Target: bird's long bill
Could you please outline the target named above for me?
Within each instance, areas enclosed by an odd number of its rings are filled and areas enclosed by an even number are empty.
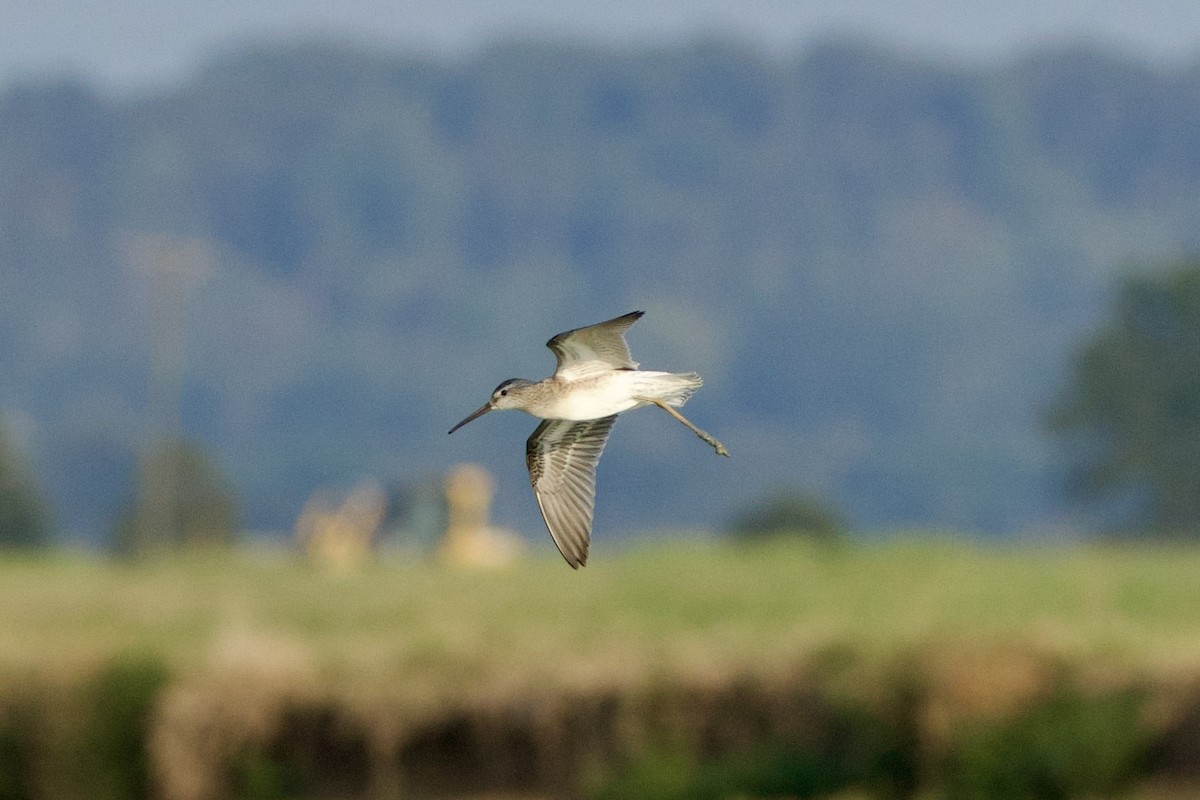
[[[451,434],[471,421],[492,410],[491,404],[487,403],[451,428],[448,433]]]

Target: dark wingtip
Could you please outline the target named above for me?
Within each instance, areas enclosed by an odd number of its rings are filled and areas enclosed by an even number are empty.
[[[624,323],[626,327],[630,326],[643,317],[645,312],[640,310],[635,310],[609,321],[610,322],[617,322]]]

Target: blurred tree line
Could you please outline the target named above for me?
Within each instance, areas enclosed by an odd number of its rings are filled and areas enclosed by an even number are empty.
[[[161,514],[148,513],[146,492],[140,491],[115,520],[110,546],[114,553],[126,556],[140,556],[181,550],[223,547],[236,541],[239,528],[237,495],[227,479],[196,444],[182,441],[166,441],[154,448],[145,459],[143,475],[169,476],[171,484],[163,494],[165,505]],[[0,549],[33,551],[52,545],[52,516],[33,473],[23,456],[8,441],[4,428],[0,425]]]
[[[709,381],[696,409],[723,438],[748,447],[733,487],[720,474],[657,470],[654,481],[634,479],[642,459],[632,438],[614,436],[603,468],[626,501],[607,510],[607,526],[710,525],[778,484],[817,485],[853,526],[952,527],[997,532],[1032,526],[1064,512],[1054,492],[1054,449],[1038,422],[1078,339],[1098,318],[1119,265],[1135,254],[1152,260],[1195,241],[1200,178],[1200,80],[1195,65],[1164,71],[1097,49],[1046,50],[983,68],[931,62],[864,43],[830,42],[778,58],[717,41],[668,48],[607,51],[547,43],[509,43],[456,62],[314,44],[226,52],[184,83],[134,97],[107,97],[79,79],[0,87],[0,404],[37,419],[36,465],[59,524],[72,535],[102,536],[136,485],[145,398],[150,299],[144,281],[122,258],[121,239],[130,232],[162,232],[210,242],[218,264],[190,299],[181,433],[228,467],[251,528],[285,528],[315,487],[375,475],[422,474],[444,466],[446,416],[503,377],[550,368],[535,346],[554,332],[642,306],[649,312],[636,351],[644,363],[699,370]],[[504,475],[512,444],[497,426],[478,431],[477,449]],[[500,492],[497,514],[541,527],[523,494]]]

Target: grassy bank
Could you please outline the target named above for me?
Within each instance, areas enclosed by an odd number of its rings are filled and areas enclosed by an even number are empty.
[[[502,788],[529,793],[636,793],[623,781],[660,781],[648,796],[670,794],[661,782],[673,774],[680,797],[704,794],[686,781],[716,771],[710,796],[747,791],[721,775],[815,760],[813,793],[855,787],[879,795],[953,790],[954,796],[994,797],[954,771],[1030,741],[1092,741],[1080,751],[1054,744],[1050,763],[1124,759],[1124,771],[1105,786],[1150,786],[1175,761],[1185,760],[1191,743],[1162,738],[1186,729],[1200,672],[1200,548],[983,548],[927,542],[827,549],[782,544],[746,549],[674,543],[608,555],[577,574],[550,557],[498,572],[457,571],[416,564],[379,564],[352,575],[330,575],[286,558],[234,557],[124,566],[73,558],[0,561],[0,797],[71,796],[69,776],[45,790],[55,763],[94,739],[127,741],[129,769],[107,797],[138,793],[195,799],[228,795],[432,796]],[[872,750],[895,774],[844,763],[845,752]],[[115,719],[125,726],[120,736],[96,733]],[[1109,791],[1076,778],[1079,791]]]

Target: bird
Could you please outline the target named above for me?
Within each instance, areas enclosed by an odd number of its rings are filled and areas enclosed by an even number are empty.
[[[557,365],[553,375],[536,382],[518,378],[505,380],[494,389],[486,403],[450,429],[450,434],[492,410],[518,409],[542,420],[526,443],[526,463],[536,500],[551,537],[566,562],[575,570],[585,565],[589,551],[595,499],[596,467],[619,413],[648,404],[659,407],[683,424],[723,457],[730,454],[721,442],[686,419],[676,408],[683,405],[703,383],[696,372],[678,373],[638,370],[639,364],[632,360],[624,334],[645,312],[635,311],[609,320],[554,335],[546,344],[556,357]]]

